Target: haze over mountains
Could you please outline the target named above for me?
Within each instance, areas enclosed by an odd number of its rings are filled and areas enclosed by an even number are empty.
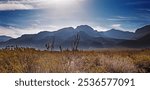
[[[131,32],[124,31],[112,29],[105,32],[99,32],[95,30],[91,27],[87,25],[82,25],[75,28],[69,27],[61,29],[57,31],[51,32],[46,31],[40,32],[37,34],[28,34],[22,35],[22,36],[15,39],[10,37],[5,36],[1,36],[0,39],[0,47],[3,48],[7,46],[17,46],[15,45],[22,47],[29,47],[41,49],[45,49],[45,44],[54,41],[54,49],[58,50],[60,45],[63,49],[71,49],[72,47],[73,41],[74,41],[77,34],[80,36],[79,47],[81,49],[88,49],[105,48],[109,48],[122,47],[141,48],[145,48],[150,47],[150,42],[149,44],[150,38],[150,25],[145,26],[137,30],[135,33]]]

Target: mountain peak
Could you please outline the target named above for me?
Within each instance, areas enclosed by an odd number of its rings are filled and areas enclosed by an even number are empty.
[[[64,27],[66,28],[61,28],[64,29],[75,29],[72,27]]]
[[[37,34],[49,33],[51,32],[48,31],[42,31]]]
[[[59,31],[70,30],[74,30],[74,28],[72,27],[67,27],[63,28],[57,31]]]
[[[86,31],[84,30],[89,31],[94,31],[94,29],[88,25],[79,25],[81,26],[77,26],[76,30],[82,31]]]
[[[120,31],[122,30],[113,29],[111,29],[109,30],[107,31]]]
[[[136,30],[134,38],[137,39],[139,39],[148,34],[150,34],[150,25],[146,25],[146,26],[140,28]]]
[[[109,30],[105,32],[103,32],[104,36],[117,39],[119,38],[120,39],[127,39],[125,40],[133,39],[131,38],[135,35],[134,34],[133,32],[123,31],[114,29],[110,29],[112,30]]]
[[[136,30],[136,33],[150,33],[150,25],[147,25],[143,27]]]

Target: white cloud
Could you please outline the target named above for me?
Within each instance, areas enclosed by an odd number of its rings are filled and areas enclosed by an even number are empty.
[[[94,29],[98,31],[108,31],[110,28],[103,27],[99,26],[95,26]]]
[[[24,2],[27,0],[20,0],[18,1],[7,1],[9,2],[0,1],[0,11],[11,10],[21,10],[34,9],[34,8],[31,4],[27,3]]]
[[[1,11],[5,10],[3,11],[8,10],[23,10],[32,9],[34,8],[30,5],[18,4],[0,4],[0,9]]]
[[[53,8],[53,9],[55,8],[60,9],[65,8],[66,11],[66,7],[68,9],[74,6],[79,7],[78,5],[82,2],[86,0],[10,0],[6,1],[2,0],[1,2],[0,0],[0,10],[20,10],[24,9],[22,10],[26,9],[24,10],[29,9],[34,9],[49,8]],[[58,6],[60,7],[57,7]]]
[[[138,9],[138,10],[150,12],[150,9],[148,8],[141,8],[143,9]]]
[[[126,3],[128,5],[140,5],[147,4],[148,3],[149,5],[150,1],[140,0],[142,1],[138,1]]]
[[[114,29],[122,30],[125,30],[122,26],[121,24],[114,24],[110,26]]]
[[[131,29],[122,27],[122,25],[120,24],[113,24],[112,23],[111,28],[124,31],[131,31]]]
[[[14,37],[18,37],[16,36],[20,33],[16,30],[12,30],[11,27],[5,28],[6,27],[1,27],[0,25],[0,35],[4,35]]]
[[[19,37],[24,34],[34,34],[38,33],[42,31],[54,31],[58,30],[62,28],[61,26],[49,25],[50,26],[45,25],[45,26],[38,27],[34,27],[26,28],[22,29],[13,27],[9,26],[11,27],[4,27],[0,26],[0,35],[4,35],[9,36],[16,38]]]
[[[118,29],[116,28],[121,28],[121,24],[114,24],[113,23],[112,28]]]
[[[127,21],[139,19],[136,17],[131,17],[119,16],[115,16],[112,18],[110,18],[106,20],[113,21]]]

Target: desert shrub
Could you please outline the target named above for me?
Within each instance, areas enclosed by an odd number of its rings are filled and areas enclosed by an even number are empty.
[[[124,72],[128,73],[132,73],[131,72],[133,73],[138,71],[137,70],[135,66],[132,62],[132,60],[128,57],[126,57],[114,56],[110,58],[106,58],[106,56],[103,56],[100,60],[101,64],[102,62],[103,67],[105,67],[105,71],[107,72],[114,73],[126,73]]]
[[[135,49],[114,49],[91,51],[79,51],[73,52],[69,51],[57,52],[41,51],[33,49],[27,48],[19,48],[12,50],[8,50],[6,49],[0,50],[0,72],[7,73],[56,73],[125,73],[144,72],[150,72],[150,50],[144,49],[145,50]]]
[[[136,62],[136,66],[139,68],[138,71],[138,72],[143,73],[149,73],[150,71],[150,61],[146,60],[142,61]]]

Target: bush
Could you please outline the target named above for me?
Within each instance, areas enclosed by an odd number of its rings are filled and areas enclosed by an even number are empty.
[[[19,48],[12,50],[8,50],[6,49],[0,50],[0,72],[5,73],[127,73],[146,72],[150,72],[150,50],[144,49],[146,50],[128,49],[118,49],[114,49],[94,51],[82,51],[70,52],[72,51],[57,52],[41,51],[33,49],[25,48]]]

